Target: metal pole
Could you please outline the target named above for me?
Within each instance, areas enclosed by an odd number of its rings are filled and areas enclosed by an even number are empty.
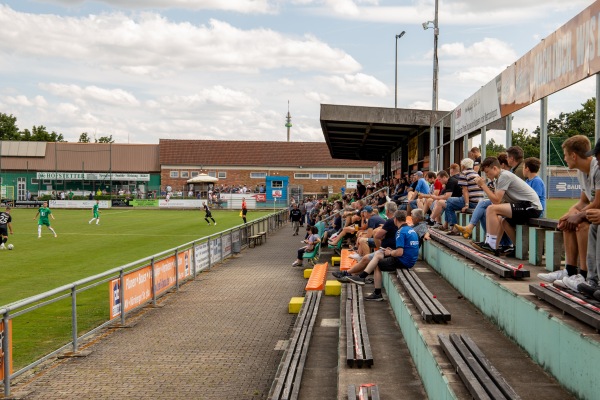
[[[450,165],[454,163],[455,161],[455,124],[454,113],[451,113],[450,135],[450,150],[449,163]]]
[[[436,156],[436,126],[431,124],[430,129],[430,155],[429,166],[429,170],[433,170],[435,165],[437,161]]]
[[[78,346],[77,339],[78,338],[77,331],[78,333],[77,326],[77,313],[76,290],[76,286],[75,286],[71,289],[72,305],[72,343],[73,351],[75,354],[78,350]]]
[[[481,157],[483,161],[486,157],[487,134],[487,129],[484,125],[481,129]]]
[[[434,29],[434,55],[433,64],[434,62],[433,71],[433,89],[432,108],[434,111],[438,109],[438,56],[437,52],[439,31],[438,24],[438,0],[435,0],[435,6]]]
[[[124,287],[124,274],[123,270],[120,271],[119,282],[120,282],[119,293],[121,301],[120,307],[121,315],[121,325],[124,326],[125,324],[125,308]]]
[[[402,37],[405,33],[405,31],[403,31],[399,34],[395,35],[395,40],[396,38],[395,45],[395,108],[397,108],[397,90],[398,84],[397,86],[398,78],[398,39]]]
[[[597,143],[600,138],[600,74],[596,74],[596,93],[595,116],[595,143]],[[593,143],[592,148],[594,145]]]
[[[512,121],[513,117],[512,114],[510,114],[506,116],[506,148],[508,148],[512,146]]]
[[[440,140],[440,148],[439,165],[437,171],[443,170],[444,168],[444,127],[443,118],[440,122],[440,126],[439,130],[440,130],[439,136]]]
[[[4,383],[4,392],[5,396],[10,396],[10,364],[9,359],[10,361],[9,324],[9,316],[7,311],[3,316],[3,320],[2,321],[3,325],[2,344],[3,357]]]
[[[548,97],[541,98],[540,107],[540,159],[541,163],[540,176],[548,188],[547,175],[547,157],[548,135],[548,125],[547,121],[548,105]]]
[[[154,256],[151,260],[151,271],[152,291],[152,300],[153,306],[156,306],[156,298],[157,300],[156,293],[156,289],[155,291],[156,285],[155,265],[155,261]]]
[[[464,137],[463,135],[463,153],[462,157],[463,159],[467,157],[468,155],[468,135],[467,133]]]
[[[179,278],[178,263],[178,259],[179,249],[176,249],[175,252],[174,256],[175,258],[174,265],[175,269],[176,287],[177,292],[179,289]]]

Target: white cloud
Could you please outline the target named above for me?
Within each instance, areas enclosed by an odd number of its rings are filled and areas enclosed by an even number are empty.
[[[332,84],[336,87],[345,92],[358,93],[368,96],[375,96],[382,97],[389,94],[389,90],[386,85],[374,77],[366,74],[358,73],[353,75],[347,74],[343,76],[335,76],[324,78],[324,79]]]
[[[438,55],[442,57],[446,56],[450,58],[461,58],[473,64],[478,64],[483,63],[491,65],[505,64],[509,64],[518,58],[517,54],[509,44],[496,38],[484,38],[482,41],[476,42],[467,47],[464,43],[451,43],[440,46],[438,50]],[[429,60],[432,56],[432,52],[426,55]]]
[[[64,84],[51,83],[47,84],[40,84],[40,88],[49,92],[57,96],[68,97],[73,99],[92,100],[107,104],[118,106],[137,106],[141,103],[130,93],[121,89],[106,89],[95,86],[80,87],[80,86],[72,84]]]
[[[410,109],[431,110],[432,103],[430,99],[429,101],[416,101],[410,104],[408,107]],[[446,110],[450,111],[455,109],[457,105],[456,103],[443,99],[438,99],[438,110]]]
[[[294,81],[286,78],[282,78],[278,80],[278,84],[279,83],[285,86],[294,86]]]
[[[291,38],[270,29],[241,30],[225,22],[211,19],[208,26],[188,23],[175,23],[155,13],[144,13],[134,19],[120,13],[108,13],[79,18],[42,14],[37,15],[17,12],[6,6],[0,5],[0,51],[35,57],[62,57],[79,63],[92,64],[117,69],[129,73],[152,75],[158,71],[162,74],[188,69],[254,72],[279,68],[294,68],[303,71],[313,70],[340,73],[356,73],[361,67],[356,60],[342,50],[333,48],[311,35],[298,38]]]
[[[5,102],[10,105],[24,106],[28,107],[33,106],[33,102],[29,100],[26,96],[22,95],[19,95],[15,96],[6,96],[4,99]]]
[[[458,71],[455,75],[459,82],[475,83],[486,84],[496,77],[504,68],[502,67],[470,67],[460,71]]]
[[[218,10],[231,11],[241,13],[272,13],[276,11],[276,2],[267,0],[142,0],[99,0],[99,2],[116,7],[136,9],[143,8],[185,9],[192,10]],[[84,3],[86,0],[45,0],[48,2],[65,5],[70,7]]]
[[[251,97],[245,93],[220,86],[216,86],[209,89],[205,89],[197,94],[184,96],[176,95],[163,97],[155,104],[158,106],[166,106],[175,109],[194,109],[206,105],[212,105],[222,107],[234,108],[240,110],[255,108],[259,106],[260,102],[256,99]]]
[[[319,104],[326,103],[330,102],[330,98],[329,96],[325,94],[312,91],[311,92],[307,92],[305,93],[305,97],[310,100]]]

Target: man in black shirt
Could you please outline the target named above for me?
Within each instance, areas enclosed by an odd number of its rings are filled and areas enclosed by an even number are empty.
[[[294,232],[292,236],[296,236],[300,233],[298,233],[300,225],[300,222],[302,218],[302,213],[299,209],[297,204],[293,204],[292,208],[290,211],[290,219],[292,223],[292,228]]]
[[[11,208],[7,206],[5,211],[0,213],[0,239],[1,243],[0,245],[0,249],[5,249],[5,244],[8,239],[8,233],[10,230],[10,234],[13,234],[12,226],[11,224],[12,218],[10,214]]]

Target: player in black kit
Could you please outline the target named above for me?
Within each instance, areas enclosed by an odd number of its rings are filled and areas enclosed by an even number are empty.
[[[215,221],[209,208],[206,204],[206,202],[203,202],[203,205],[205,213],[205,219],[209,226],[210,224],[209,218],[213,221],[214,225],[217,225],[216,221]]]
[[[0,213],[0,239],[1,243],[0,245],[0,249],[4,250],[6,248],[5,245],[8,239],[8,233],[13,234],[12,226],[11,224],[12,218],[10,214],[11,208],[7,206],[5,211]]]

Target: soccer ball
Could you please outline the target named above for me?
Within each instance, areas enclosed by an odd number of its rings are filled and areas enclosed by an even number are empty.
[[[13,244],[8,244],[7,249],[9,250],[13,250],[14,248]]]

